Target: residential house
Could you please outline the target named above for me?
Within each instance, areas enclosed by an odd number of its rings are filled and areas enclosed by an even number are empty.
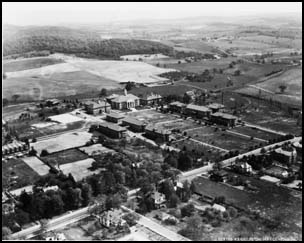
[[[100,222],[103,226],[108,227],[113,227],[122,226],[126,224],[126,221],[122,218],[123,214],[123,211],[120,209],[113,209],[103,212],[100,218]]]
[[[125,91],[124,95],[117,96],[117,97],[112,99],[111,101],[111,105],[112,109],[118,109],[120,110],[134,108],[140,105],[140,98],[132,94],[128,94],[126,90]]]
[[[154,191],[151,195],[151,197],[154,201],[155,207],[158,208],[164,207],[166,202],[166,199],[164,194],[157,191]]]
[[[252,166],[245,162],[239,162],[235,164],[234,167],[238,172],[243,173],[252,173]]]
[[[152,94],[148,94],[142,95],[144,96],[140,98],[140,105],[146,106],[147,105],[159,105],[162,100],[162,96],[158,94],[150,93]]]
[[[120,113],[112,112],[108,114],[107,113],[106,120],[111,122],[118,123],[125,117],[124,114]]]
[[[224,110],[225,106],[222,104],[216,103],[212,103],[206,106],[213,112],[211,113],[222,112]]]
[[[2,156],[3,156],[19,152],[27,152],[29,150],[29,146],[25,143],[20,141],[13,141],[13,142],[2,146]]]
[[[111,109],[111,105],[107,102],[104,100],[102,101],[98,100],[97,102],[93,101],[89,101],[85,103],[85,108],[88,114],[92,114],[95,115],[105,113],[109,113]]]
[[[211,111],[208,107],[190,104],[186,106],[185,113],[190,116],[197,118],[208,118],[210,115]]]
[[[130,130],[137,132],[144,132],[146,125],[147,124],[143,121],[141,121],[137,119],[131,117],[127,117],[123,119],[122,120],[122,125],[124,126],[128,126]]]
[[[238,118],[235,116],[225,113],[220,112],[216,112],[216,113],[211,114],[210,119],[211,122],[221,125],[224,125],[230,127],[234,127]]]
[[[104,122],[105,123],[100,123],[97,130],[102,133],[109,137],[118,139],[127,137],[126,136],[126,128],[119,126],[118,125]]]
[[[184,109],[187,105],[181,102],[177,101],[175,102],[171,102],[169,105],[169,109],[173,112],[175,112],[182,113]]]
[[[50,231],[49,233],[48,231],[45,237],[45,240],[48,241],[62,241],[66,240],[66,238],[64,234],[62,233],[57,233]]]
[[[291,146],[287,146],[289,147],[284,147],[276,149],[274,153],[274,159],[278,161],[279,162],[286,164],[292,164],[296,162],[297,157],[297,153],[295,148]]]
[[[154,140],[160,139],[163,142],[168,142],[169,140],[169,136],[171,135],[171,131],[162,129],[153,125],[147,125],[145,129],[145,133],[146,137],[150,138]]]

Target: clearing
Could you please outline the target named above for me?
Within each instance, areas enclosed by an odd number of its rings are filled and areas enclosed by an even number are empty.
[[[58,122],[64,124],[65,124],[81,121],[83,121],[83,119],[79,117],[69,114],[59,114],[61,115],[50,116],[49,119],[52,119],[50,120]]]

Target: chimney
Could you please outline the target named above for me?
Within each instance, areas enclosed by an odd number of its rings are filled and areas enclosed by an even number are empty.
[[[127,96],[127,90],[125,88],[124,91],[125,96]]]

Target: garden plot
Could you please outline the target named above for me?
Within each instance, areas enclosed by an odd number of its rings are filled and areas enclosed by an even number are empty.
[[[115,151],[111,149],[109,149],[105,147],[100,144],[95,144],[93,145],[79,148],[79,150],[85,153],[89,156],[102,154],[105,153],[115,153]]]
[[[39,141],[35,143],[31,143],[31,146],[40,154],[43,149],[45,149],[50,153],[52,153],[72,148],[83,146],[91,139],[92,134],[87,132],[75,132],[71,133],[66,133],[53,138],[48,139]]]
[[[79,117],[69,114],[62,114],[60,115],[51,116],[48,118],[52,120],[53,121],[54,121],[64,124],[76,122],[81,121],[83,121],[83,119]]]
[[[141,111],[129,113],[128,116],[130,116],[139,120],[148,122],[149,123],[154,123],[166,121],[172,120],[176,120],[178,116],[171,114],[166,114],[162,113],[152,110],[144,110],[146,111]]]
[[[9,187],[10,190],[12,190],[30,185],[34,183],[39,177],[38,173],[35,171],[27,164],[22,160],[20,159],[11,159],[6,162],[2,163],[2,187],[5,188]]]
[[[79,181],[88,176],[93,174],[97,172],[98,171],[92,171],[87,168],[90,168],[92,164],[95,160],[91,158],[87,158],[87,159],[82,160],[71,163],[61,165],[60,168],[63,173],[67,175],[70,173],[72,174],[76,181]]]
[[[30,156],[32,157],[28,157],[21,159],[29,166],[41,176],[48,174],[50,168],[40,160],[36,157],[34,156]]]
[[[225,131],[220,131],[219,129],[212,127],[201,127],[201,128],[190,130],[187,131],[187,135],[196,140],[205,143],[221,148],[227,150],[239,150],[239,152],[244,152],[260,144],[260,142],[255,141],[248,138],[246,138],[228,133]]]

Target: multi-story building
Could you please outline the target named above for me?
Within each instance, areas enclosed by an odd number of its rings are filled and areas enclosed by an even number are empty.
[[[127,117],[123,119],[122,120],[122,125],[127,126],[128,126],[130,130],[137,132],[144,132],[146,124],[145,122],[141,121],[131,117]]]
[[[120,109],[118,110],[134,108],[140,105],[140,98],[132,94],[128,94],[126,90],[124,95],[120,95],[112,99],[111,100],[111,105],[112,109]]]
[[[169,141],[169,136],[171,135],[171,131],[162,129],[153,125],[147,125],[145,129],[145,133],[146,137],[150,138],[154,140],[160,139],[162,142],[166,142]]]
[[[100,222],[103,226],[108,227],[113,227],[122,226],[126,224],[126,221],[122,218],[123,214],[122,210],[120,209],[113,209],[103,212],[100,218]]]
[[[227,126],[232,127],[236,125],[237,117],[229,114],[220,112],[216,112],[216,113],[211,114],[210,119],[211,122],[221,125],[223,125]]]
[[[222,104],[216,103],[212,103],[206,106],[213,112],[211,113],[222,112],[224,110],[225,106]]]
[[[185,108],[187,105],[181,102],[177,101],[175,102],[173,102],[169,104],[169,109],[173,112],[175,112],[182,113]]]
[[[118,123],[125,117],[124,114],[120,113],[113,112],[108,114],[107,113],[106,120],[111,122]]]
[[[118,139],[127,137],[126,136],[126,128],[119,126],[118,125],[105,122],[104,123],[100,123],[97,130],[102,133],[109,137]]]
[[[162,96],[158,94],[150,93],[152,94],[148,94],[142,95],[144,96],[140,98],[140,104],[144,106],[147,105],[156,105],[160,104],[160,103],[162,100]]]
[[[85,103],[85,108],[88,114],[92,114],[95,115],[105,113],[109,113],[111,109],[111,105],[108,102],[104,101],[100,101],[100,100],[96,102],[94,101],[89,101]]]
[[[210,109],[204,106],[201,106],[190,104],[188,105],[187,105],[185,109],[185,113],[190,116],[197,118],[209,118],[211,111]]]
[[[297,157],[297,153],[295,148],[291,146],[289,146],[284,148],[284,147],[276,149],[274,155],[275,160],[277,160],[279,162],[286,164],[292,164],[296,162]]]

